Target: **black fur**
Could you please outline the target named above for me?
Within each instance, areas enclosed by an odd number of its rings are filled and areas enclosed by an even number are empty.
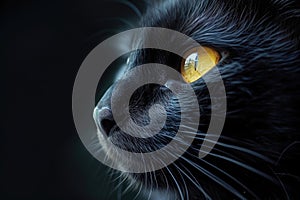
[[[200,79],[191,85],[197,93],[201,112],[201,117],[198,136],[189,150],[179,159],[167,168],[151,173],[129,175],[140,182],[145,189],[158,189],[166,193],[175,191],[177,198],[196,199],[299,199],[300,178],[299,174],[300,165],[295,162],[299,159],[300,141],[300,122],[299,118],[300,86],[300,53],[299,46],[300,8],[296,1],[280,0],[187,0],[181,1],[160,1],[149,8],[142,20],[142,26],[153,27],[162,27],[176,30],[193,38],[203,46],[208,46],[214,48],[222,54],[223,58],[218,65],[225,85],[227,97],[227,111],[225,127],[217,144],[207,157],[203,159],[197,158],[198,152],[209,123],[211,108],[209,96],[205,83]],[[117,145],[127,150],[138,152],[152,151],[168,143],[178,128],[178,123],[180,119],[180,109],[177,101],[170,91],[163,87],[156,85],[148,85],[137,90],[131,100],[131,114],[136,123],[147,123],[147,108],[156,103],[164,104],[168,112],[168,118],[165,126],[158,137],[150,139],[137,139],[129,136],[116,129],[109,137]],[[166,64],[177,69],[182,59],[171,53],[159,50],[147,49],[132,54],[129,69],[140,64],[154,62]],[[98,107],[110,106],[110,89],[100,102]],[[118,91],[121,97],[126,88],[122,91]]]

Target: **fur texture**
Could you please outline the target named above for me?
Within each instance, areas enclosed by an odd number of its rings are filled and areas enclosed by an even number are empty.
[[[151,6],[143,17],[141,25],[149,27],[162,27],[176,30],[193,38],[203,46],[208,46],[220,52],[222,56],[222,60],[218,65],[225,85],[227,97],[227,111],[225,127],[217,144],[207,157],[201,160],[197,156],[208,126],[211,112],[211,104],[206,86],[202,78],[191,84],[198,97],[201,113],[201,117],[198,134],[192,145],[185,154],[174,163],[161,170],[150,173],[140,174],[123,174],[133,180],[138,180],[137,185],[150,191],[159,190],[166,194],[175,192],[177,199],[299,199],[300,175],[296,161],[299,157],[300,143],[300,122],[299,118],[300,86],[300,56],[299,45],[300,9],[296,1],[282,0],[229,0],[187,0],[181,1],[160,1]],[[148,108],[153,104],[158,103],[165,106],[168,114],[166,123],[160,134],[150,139],[138,139],[127,135],[116,128],[110,132],[108,139],[123,149],[136,152],[144,152],[156,150],[167,144],[177,131],[181,112],[194,112],[190,110],[181,111],[176,98],[167,88],[157,85],[147,85],[138,89],[131,98],[130,111],[132,119],[138,124],[147,124],[148,116]],[[171,53],[160,50],[149,49],[131,53],[128,69],[144,63],[162,63],[177,69],[181,62],[181,58]],[[110,100],[112,85],[98,104],[98,108],[105,107],[110,107]],[[107,128],[111,128],[114,123],[112,117]],[[126,89],[118,91],[120,98]],[[101,119],[96,119],[97,123],[101,124]],[[105,147],[105,141],[99,142]],[[122,78],[126,80],[126,73]]]

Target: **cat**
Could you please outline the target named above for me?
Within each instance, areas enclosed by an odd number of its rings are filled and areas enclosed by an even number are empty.
[[[132,183],[148,191],[150,196],[152,191],[158,191],[171,199],[299,199],[300,177],[298,160],[300,153],[300,103],[300,52],[299,48],[300,36],[300,8],[296,1],[290,0],[179,0],[166,0],[152,3],[141,19],[140,27],[161,27],[171,29],[182,33],[194,39],[203,46],[215,50],[220,56],[220,60],[216,65],[222,77],[226,91],[227,108],[225,125],[217,143],[205,158],[198,157],[210,120],[212,107],[207,86],[201,77],[190,84],[194,90],[200,106],[201,114],[197,135],[189,148],[173,163],[159,170],[142,173],[123,173],[124,177],[130,179]],[[174,94],[167,88],[157,84],[149,84],[139,88],[135,91],[130,100],[129,110],[132,119],[136,124],[145,125],[150,122],[148,112],[150,107],[155,104],[163,105],[168,113],[165,125],[158,136],[146,139],[136,138],[125,133],[118,128],[111,112],[111,94],[118,80],[110,86],[97,105],[96,110],[102,110],[95,119],[100,130],[98,134],[106,135],[98,141],[103,147],[109,139],[114,145],[131,152],[147,152],[156,150],[168,144],[176,134],[180,121],[180,112],[194,112],[190,110],[180,110],[180,106]],[[141,49],[130,54],[127,64],[127,70],[133,69],[137,66],[147,63],[160,63],[172,67],[180,73],[183,58],[173,53],[162,50],[152,49]],[[118,89],[119,99],[126,93],[126,87]],[[121,78],[126,81],[134,81],[125,72]],[[153,117],[160,117],[159,113]]]

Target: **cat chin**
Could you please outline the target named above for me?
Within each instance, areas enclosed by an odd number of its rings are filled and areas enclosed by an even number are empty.
[[[171,200],[178,199],[178,196],[175,190],[173,190],[170,188],[161,188],[152,184],[152,185],[148,183],[145,182],[145,179],[137,178],[137,174],[133,174],[127,173],[122,172],[121,175],[128,183],[130,187],[131,188],[141,192],[138,193],[140,193],[146,198],[144,199],[153,200]],[[139,177],[145,177],[146,174],[138,174]],[[147,178],[150,179],[150,177]]]
[[[145,193],[151,194],[150,200],[171,200],[178,199],[176,195],[174,195],[174,191],[162,190],[153,190],[151,191],[152,190],[148,191]],[[147,197],[147,194],[146,195]]]
[[[125,167],[127,166],[133,166],[128,164],[128,159],[123,157],[118,151],[118,148],[116,148],[113,146],[109,146],[107,141],[108,139],[110,143],[114,143],[110,137],[107,138],[103,136],[103,135],[98,129],[97,133],[98,141],[100,147],[100,151],[104,152],[106,157],[105,156],[105,160],[108,159],[112,164],[115,167],[124,174],[130,174],[126,172],[131,170],[128,168]],[[97,154],[96,152],[95,155]],[[117,158],[119,159],[116,159]]]
[[[144,199],[155,200],[170,200],[179,199],[178,195],[176,191],[170,188],[161,188],[153,184],[145,183],[145,180],[141,180],[134,177],[130,174],[126,173],[123,173],[123,176],[128,180],[131,187],[136,189],[139,190],[141,189],[139,188],[143,188],[142,191],[141,191],[146,198]],[[145,177],[146,174],[139,174],[144,177]],[[150,179],[149,175],[148,178],[149,179]]]

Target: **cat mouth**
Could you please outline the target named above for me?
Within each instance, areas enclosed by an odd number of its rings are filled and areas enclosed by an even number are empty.
[[[153,137],[147,138],[139,138],[131,136],[127,134],[120,130],[119,126],[114,126],[111,131],[110,136],[106,138],[103,142],[109,142],[115,146],[119,148],[128,152],[137,153],[148,153],[156,151],[160,149],[169,144],[169,143],[172,139],[172,137],[167,137],[160,134],[157,135]]]
[[[140,137],[135,137],[135,136],[125,132],[120,128],[112,116],[111,109],[107,107],[104,107],[100,109],[96,107],[94,111],[94,120],[96,124],[98,131],[100,142],[101,144],[105,144],[109,143],[121,149],[129,152],[138,153],[145,153],[155,151],[163,147],[169,143],[176,134],[178,127],[174,125],[171,127],[167,125],[162,129],[155,135],[151,137],[144,138]],[[140,132],[141,135],[146,135],[146,132]],[[170,119],[169,119],[169,121],[175,121]],[[136,132],[138,130],[131,130]],[[158,118],[160,117],[156,116]],[[135,134],[138,135],[138,133]]]

